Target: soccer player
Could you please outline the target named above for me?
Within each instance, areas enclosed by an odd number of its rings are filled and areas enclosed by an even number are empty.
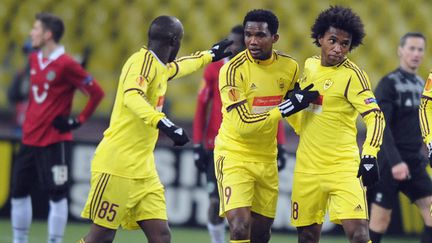
[[[231,243],[266,242],[270,241],[270,229],[275,216],[278,196],[277,145],[276,136],[279,121],[283,117],[287,117],[307,107],[309,103],[318,97],[318,92],[308,91],[311,87],[301,90],[297,88],[293,90],[290,98],[283,99],[289,89],[293,87],[298,77],[299,70],[297,62],[289,56],[273,50],[273,45],[278,39],[278,19],[271,11],[259,9],[248,12],[243,21],[246,49],[238,54],[222,67],[219,74],[219,87],[222,104],[222,122],[216,139],[214,152],[215,160],[215,168],[220,200],[220,216],[226,216],[229,223]]]
[[[48,235],[48,242],[62,242],[63,235],[67,220],[68,212],[67,197],[69,177],[68,168],[70,153],[70,142],[72,138],[71,130],[77,128],[89,118],[103,97],[104,93],[94,78],[90,75],[70,56],[65,53],[65,49],[59,42],[64,32],[64,25],[62,19],[49,13],[38,13],[30,34],[32,46],[40,50],[30,54],[29,58],[30,72],[30,86],[29,101],[23,126],[22,145],[17,156],[12,173],[12,182],[11,219],[13,230],[13,243],[20,243],[28,242],[28,234],[32,218],[32,207],[30,195],[31,189],[37,180],[44,189],[48,190],[49,196]],[[86,107],[77,117],[70,116],[74,92],[78,89],[89,97]]]
[[[189,139],[184,130],[169,120],[162,111],[168,81],[188,74],[200,68],[210,62],[219,60],[232,54],[224,51],[231,41],[225,40],[217,44],[209,51],[198,52],[191,56],[184,57],[174,60],[178,52],[183,34],[183,26],[177,18],[170,16],[160,16],[152,21],[148,33],[148,47],[144,47],[130,57],[123,66],[118,85],[117,93],[109,127],[104,133],[104,137],[96,149],[91,169],[92,174],[90,191],[82,216],[93,221],[90,231],[80,242],[112,242],[115,236],[116,231],[120,225],[126,229],[142,229],[150,243],[169,243],[171,237],[167,221],[166,206],[163,187],[158,176],[155,165],[153,152],[160,130],[172,140],[176,146],[181,146],[187,143]]]
[[[231,32],[228,39],[233,41],[232,45],[228,47],[232,54],[230,57],[209,65],[204,69],[203,85],[199,92],[197,103],[197,107],[194,119],[193,126],[194,159],[198,170],[206,173],[207,183],[207,188],[209,195],[210,203],[208,211],[208,219],[207,228],[211,237],[212,243],[220,243],[224,242],[225,232],[225,226],[223,218],[219,216],[219,197],[214,168],[214,142],[222,120],[222,115],[221,110],[222,104],[218,87],[219,71],[222,66],[231,59],[246,48],[244,41],[244,30],[243,26],[239,25],[232,28]],[[285,135],[282,121],[280,121],[277,135],[278,145],[278,170],[284,169],[286,162],[287,154],[283,146],[285,142]],[[211,108],[210,114],[206,115]]]
[[[292,223],[297,229],[299,242],[319,242],[321,229],[325,214],[328,208],[331,221],[342,225],[346,235],[350,242],[361,243],[369,242],[367,205],[364,186],[369,187],[378,180],[378,171],[376,158],[382,139],[385,122],[381,111],[370,88],[370,83],[365,72],[345,56],[360,44],[365,34],[360,17],[349,8],[338,6],[332,6],[320,13],[311,29],[314,42],[321,50],[321,55],[309,58],[305,61],[304,74],[299,82],[301,87],[313,84],[315,89],[320,93],[319,99],[313,102],[309,108],[301,112],[301,127],[297,130],[300,137],[297,153],[297,159],[294,172],[292,193],[291,218]],[[360,113],[366,125],[367,133],[360,159],[356,138],[356,119]]]

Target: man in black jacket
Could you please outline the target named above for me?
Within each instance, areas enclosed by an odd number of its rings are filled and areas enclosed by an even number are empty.
[[[426,171],[427,160],[422,154],[422,140],[419,122],[418,111],[424,84],[424,80],[416,74],[425,52],[426,40],[422,33],[409,32],[400,39],[398,50],[398,55],[400,59],[400,65],[397,69],[383,77],[374,91],[379,105],[384,114],[387,125],[384,132],[383,143],[378,157],[379,167],[381,171],[381,179],[368,195],[371,205],[369,226],[372,243],[379,243],[390,222],[392,209],[400,191],[406,195],[419,208],[425,224],[425,228],[421,242],[432,242],[432,219],[429,210],[432,199],[432,182]]]

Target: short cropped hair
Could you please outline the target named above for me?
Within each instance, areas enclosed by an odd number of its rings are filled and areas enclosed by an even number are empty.
[[[417,38],[422,38],[426,44],[426,38],[423,33],[419,32],[409,32],[405,34],[400,38],[399,46],[402,47],[405,45],[407,39],[412,37]]]
[[[352,39],[350,49],[351,50],[355,48],[361,44],[364,37],[365,37],[364,26],[360,18],[357,14],[353,12],[351,8],[344,7],[340,6],[329,6],[331,7],[321,12],[316,19],[311,29],[312,33],[311,36],[314,40],[315,45],[319,47],[321,46],[319,43],[319,38],[323,37],[326,32],[332,27],[345,31],[351,35]]]
[[[59,17],[50,13],[45,12],[41,12],[41,13],[36,14],[35,19],[40,21],[42,24],[44,29],[52,32],[53,38],[56,43],[58,43],[62,37],[63,36],[65,27],[64,26],[63,20]]]
[[[272,35],[276,34],[278,30],[279,24],[279,23],[278,19],[274,13],[268,10],[260,9],[256,9],[248,12],[245,17],[243,22],[243,26],[246,26],[246,22],[250,21],[251,22],[266,22],[268,25],[269,30]]]

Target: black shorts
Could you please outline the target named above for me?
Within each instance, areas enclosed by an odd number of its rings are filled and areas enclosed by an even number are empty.
[[[22,144],[18,153],[15,158],[12,173],[12,197],[25,197],[31,193],[33,187],[37,185],[42,189],[47,190],[51,196],[57,196],[62,197],[66,196],[67,191],[70,178],[69,173],[69,167],[71,155],[71,146],[70,142],[60,142],[43,147],[39,147],[24,145]]]
[[[391,166],[387,163],[383,163],[382,168],[380,166],[380,171],[381,177],[379,182],[372,188],[368,194],[370,199],[370,202],[375,203],[387,209],[392,209],[395,203],[398,199],[398,193],[399,191],[405,194],[409,198],[412,203],[419,199],[432,195],[432,181],[426,170],[427,163],[422,161],[407,161],[410,170],[411,178],[403,181],[398,181],[393,178],[391,170]]]
[[[215,174],[214,165],[214,154],[213,150],[208,150],[206,156],[208,161],[207,172],[206,170],[207,186],[207,192],[209,193],[209,197],[211,198],[215,198],[219,200],[219,196],[218,191],[217,182]]]

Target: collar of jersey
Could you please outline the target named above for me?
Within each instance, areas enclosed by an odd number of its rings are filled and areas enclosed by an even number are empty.
[[[273,50],[272,52],[272,56],[269,58],[265,60],[262,60],[254,59],[251,55],[248,49],[246,52],[247,57],[249,61],[257,64],[266,66],[272,64],[276,58],[276,55]]]
[[[163,63],[153,51],[149,49],[144,45],[142,48],[143,49],[150,52],[158,61],[161,65],[165,66],[167,65]]]
[[[53,61],[57,59],[66,52],[64,46],[60,45],[47,57],[48,61],[47,62],[43,62],[43,57],[42,50],[39,51],[37,55],[39,66],[40,64],[41,69],[43,69],[47,66]]]

